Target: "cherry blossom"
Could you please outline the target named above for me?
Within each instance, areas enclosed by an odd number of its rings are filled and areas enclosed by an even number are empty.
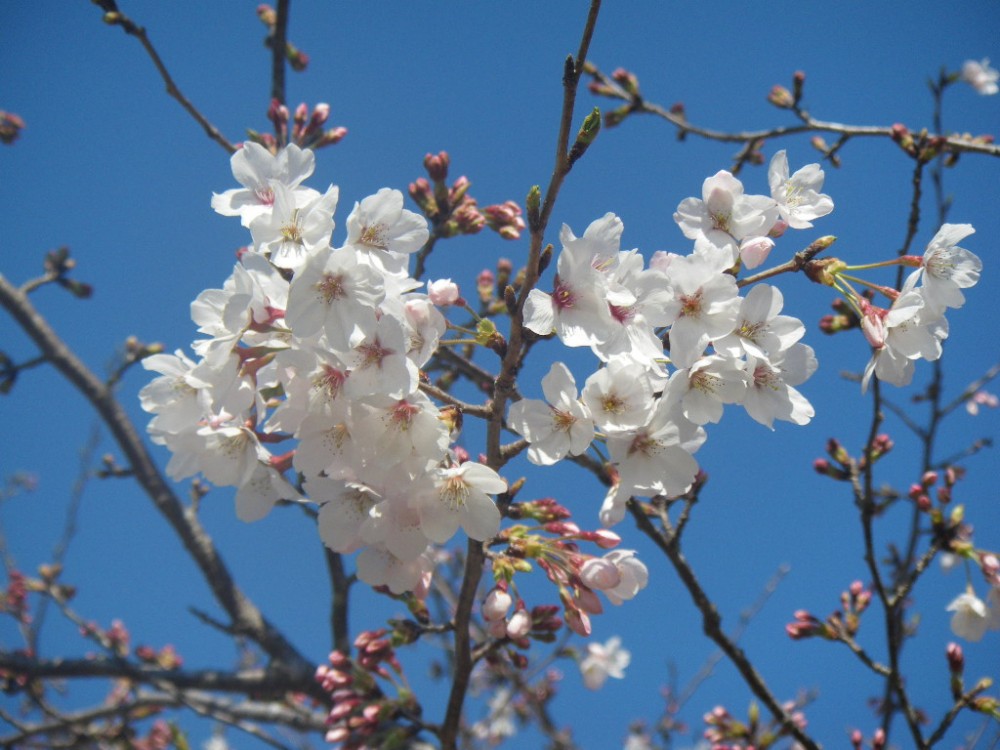
[[[259,216],[270,213],[275,200],[274,183],[280,184],[292,191],[294,205],[301,208],[319,196],[318,192],[310,188],[301,187],[300,183],[314,173],[315,155],[311,149],[300,149],[296,144],[290,144],[275,155],[259,144],[247,140],[230,158],[234,178],[244,187],[213,195],[211,203],[213,209],[224,216],[240,216],[243,225],[249,227],[251,222]]]
[[[790,176],[786,151],[781,149],[772,156],[768,171],[768,179],[772,198],[776,201],[779,214],[788,226],[795,229],[803,229],[813,227],[811,221],[831,213],[834,207],[832,199],[827,195],[820,193],[824,179],[824,173],[818,164],[810,164],[800,169]]]
[[[932,311],[926,311],[924,298],[920,291],[911,288],[915,277],[911,275],[903,291],[888,310],[876,307],[861,299],[862,329],[873,348],[873,354],[862,376],[862,393],[866,391],[872,375],[876,375],[879,379],[897,386],[908,385],[912,379],[914,370],[913,361],[921,358],[932,361],[940,357],[942,349],[941,341],[948,336],[947,321]]]
[[[575,380],[567,367],[562,362],[555,362],[542,381],[542,388],[548,403],[532,399],[523,399],[510,406],[507,422],[509,426],[529,441],[528,459],[539,466],[553,464],[568,454],[578,455],[584,452],[590,444],[594,433],[594,423],[586,406],[578,400]]]
[[[954,634],[969,641],[976,642],[980,641],[985,633],[990,623],[990,612],[985,603],[970,590],[957,596],[947,607],[945,611],[954,612],[950,624],[951,629]]]
[[[250,224],[255,250],[268,256],[271,262],[280,268],[297,270],[304,266],[312,255],[328,246],[334,226],[333,213],[336,207],[339,193],[338,188],[331,185],[326,192],[302,207],[298,207],[290,190],[279,183],[272,183],[274,194],[274,204],[270,214],[256,217]]]
[[[592,690],[597,690],[602,687],[607,678],[624,679],[624,670],[630,665],[631,653],[621,647],[621,639],[614,635],[603,644],[591,642],[587,645],[588,655],[579,663],[585,686]]]
[[[987,57],[980,62],[973,60],[968,60],[964,63],[961,74],[962,80],[968,83],[981,95],[996,95],[1000,89],[998,82],[1000,78],[1000,72],[990,66],[990,61]]]
[[[929,310],[940,313],[946,308],[961,308],[965,300],[960,289],[972,287],[979,281],[982,263],[976,255],[956,244],[976,231],[970,224],[944,224],[928,245],[922,259],[922,267],[913,273],[922,283],[921,288],[925,304]]]
[[[766,235],[777,219],[778,211],[773,199],[758,195],[745,195],[742,183],[729,172],[723,170],[703,182],[702,199],[687,198],[680,203],[674,217],[686,237],[691,239],[704,238],[717,247],[726,247],[732,240],[741,241],[746,238]]]
[[[788,349],[766,358],[759,358],[748,354],[746,367],[749,375],[748,387],[742,403],[748,414],[756,421],[772,429],[774,420],[788,421],[800,425],[807,424],[816,413],[809,401],[793,386],[800,385],[814,373],[818,365],[813,349],[806,344],[796,343]]]
[[[452,537],[460,526],[473,539],[484,540],[494,536],[499,528],[500,514],[494,502],[487,495],[505,492],[508,484],[495,471],[484,465],[470,460],[456,467],[441,469],[435,478],[435,487],[433,491],[422,493],[416,500],[423,531],[432,542],[443,543]]]
[[[396,274],[404,268],[406,256],[419,250],[429,237],[426,221],[422,216],[403,208],[403,196],[400,191],[382,187],[375,195],[367,197],[355,205],[354,209],[347,219],[348,244],[366,253],[374,265],[381,270]]]

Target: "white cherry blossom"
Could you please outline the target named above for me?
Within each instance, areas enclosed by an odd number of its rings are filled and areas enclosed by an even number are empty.
[[[290,144],[274,155],[262,145],[248,141],[230,157],[233,176],[244,188],[228,190],[220,194],[213,194],[211,205],[218,213],[228,216],[240,216],[243,225],[249,227],[252,220],[271,211],[275,198],[273,182],[281,184],[292,191],[295,204],[301,208],[319,196],[318,192],[310,188],[303,187],[299,184],[313,173],[316,154],[310,149],[300,149],[296,144]]]
[[[523,399],[511,405],[507,421],[509,426],[529,441],[528,457],[531,462],[540,465],[553,464],[567,455],[579,455],[586,451],[594,436],[594,423],[587,408],[577,398],[575,380],[567,367],[562,362],[555,362],[542,381],[542,388],[548,403],[533,399]]]
[[[728,246],[732,240],[741,241],[746,238],[766,235],[777,219],[778,211],[773,199],[758,195],[745,195],[742,183],[729,172],[724,170],[704,180],[701,200],[694,198],[683,199],[673,217],[687,238],[694,239],[701,237],[719,247]]]
[[[945,611],[954,612],[950,624],[951,629],[954,634],[966,640],[974,642],[980,641],[988,628],[990,623],[990,613],[985,603],[970,590],[957,596],[947,607]]]
[[[588,655],[579,663],[585,686],[592,690],[597,690],[602,687],[607,678],[624,679],[624,670],[630,665],[631,653],[621,647],[621,639],[616,636],[609,639],[603,644],[593,642],[588,644]]]
[[[820,193],[824,179],[824,173],[819,164],[813,163],[803,167],[790,176],[787,158],[785,150],[780,150],[774,154],[769,165],[768,178],[772,198],[776,201],[779,214],[789,227],[796,229],[811,228],[813,220],[831,213],[834,207],[832,199],[827,195]]]
[[[499,531],[500,514],[493,500],[488,495],[505,492],[508,484],[495,471],[484,465],[469,460],[459,466],[439,470],[435,478],[435,490],[421,494],[416,501],[423,531],[430,540],[442,544],[449,540],[460,527],[474,540],[487,540]]]
[[[978,256],[963,248],[957,246],[958,242],[975,232],[971,224],[943,224],[928,245],[922,259],[922,267],[912,275],[921,281],[921,288],[926,307],[935,312],[941,313],[947,308],[961,308],[966,300],[960,289],[972,287],[979,281],[982,263]]]
[[[818,365],[813,349],[806,344],[796,343],[789,348],[767,358],[759,358],[748,354],[746,367],[749,377],[747,390],[742,403],[748,414],[756,421],[772,429],[774,420],[788,421],[800,425],[807,424],[816,413],[807,399],[794,387],[804,382],[814,373]]]
[[[333,214],[336,207],[339,192],[337,187],[331,185],[325,193],[299,208],[291,191],[279,183],[272,183],[274,194],[274,203],[271,213],[254,218],[250,225],[255,250],[268,256],[271,262],[278,267],[295,271],[303,267],[313,254],[328,246],[334,226]]]
[[[994,95],[1000,91],[998,84],[1000,80],[1000,72],[990,66],[990,61],[987,57],[980,61],[968,60],[964,63],[961,74],[962,79],[970,85],[981,95]]]

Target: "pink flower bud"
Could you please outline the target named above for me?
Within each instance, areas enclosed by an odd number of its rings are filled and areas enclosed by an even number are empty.
[[[482,615],[487,621],[492,622],[505,619],[509,610],[513,603],[511,595],[506,591],[498,587],[494,587],[488,594],[483,603],[481,609]]]
[[[946,654],[950,671],[954,674],[961,674],[964,669],[964,654],[960,645],[952,642],[947,645]]]
[[[580,610],[589,614],[600,614],[604,611],[600,600],[594,592],[586,588],[582,588],[577,590],[576,603]]]
[[[586,637],[591,634],[591,625],[589,617],[587,614],[575,609],[567,609],[565,612],[565,618],[567,626],[577,634]]]
[[[775,244],[773,240],[767,237],[756,237],[744,240],[741,244],[740,251],[740,256],[744,266],[748,269],[753,269],[761,265],[767,258],[771,250]]]
[[[439,306],[447,306],[455,304],[460,298],[458,285],[453,282],[450,278],[433,281],[427,283],[428,291],[428,296],[432,304]]]
[[[507,624],[506,631],[509,638],[516,639],[523,638],[531,631],[531,617],[522,604],[511,617]]]

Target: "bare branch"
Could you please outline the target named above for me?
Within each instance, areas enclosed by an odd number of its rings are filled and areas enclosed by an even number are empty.
[[[90,402],[110,431],[126,458],[140,485],[171,526],[198,567],[216,599],[233,621],[235,631],[252,638],[273,658],[284,663],[295,672],[312,673],[313,667],[273,625],[268,622],[237,585],[194,511],[185,508],[159,471],[130,419],[109,388],[93,374],[56,334],[23,293],[0,275],[0,303],[35,343],[48,360]]]
[[[120,12],[116,9],[105,14],[105,21],[111,24],[121,26],[125,33],[138,39],[150,57],[166,86],[166,92],[180,103],[182,107],[186,110],[205,131],[209,138],[217,143],[231,154],[236,151],[236,147],[228,141],[216,127],[189,101],[176,84],[149,38],[145,29]]]

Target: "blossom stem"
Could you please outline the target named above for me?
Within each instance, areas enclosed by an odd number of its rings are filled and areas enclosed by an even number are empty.
[[[910,266],[911,264],[904,259],[909,256],[903,256],[879,262],[868,264],[846,266],[845,270],[857,271],[874,269],[899,265]]]

